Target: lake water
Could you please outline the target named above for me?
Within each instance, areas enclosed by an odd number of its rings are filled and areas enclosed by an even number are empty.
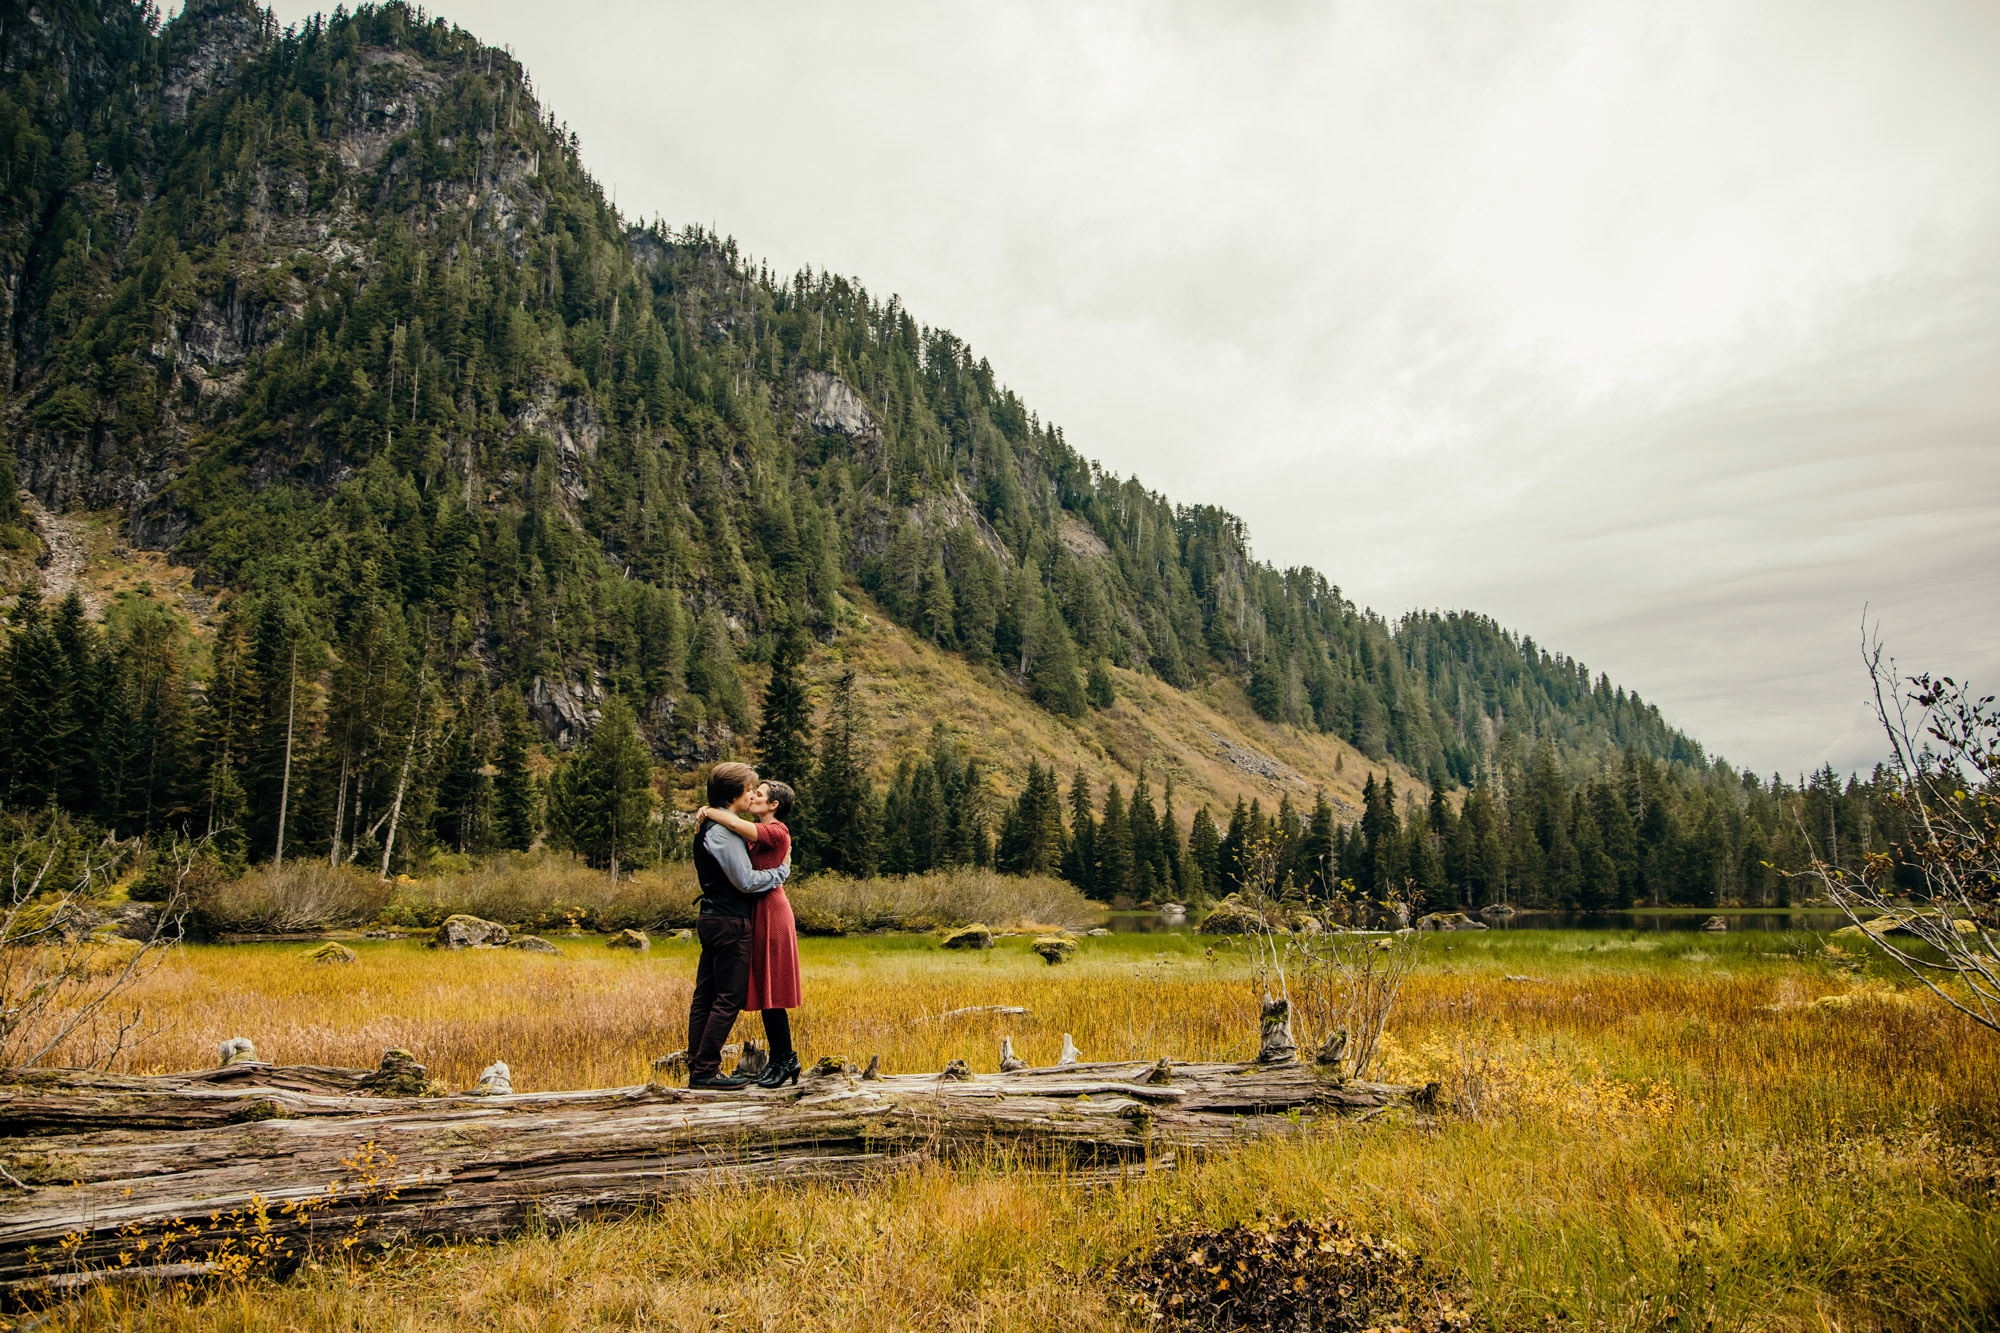
[[[1698,932],[1715,913],[1690,910],[1659,913],[1621,912],[1523,911],[1510,918],[1487,923],[1494,930],[1588,930]],[[1851,923],[1840,911],[1796,909],[1721,913],[1731,932],[1763,932],[1812,931],[1825,934]],[[1199,914],[1172,919],[1150,912],[1108,913],[1101,923],[1114,931],[1144,933],[1191,932],[1199,925]]]

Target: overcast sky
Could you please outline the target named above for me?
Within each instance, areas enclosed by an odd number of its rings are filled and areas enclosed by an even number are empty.
[[[1577,0],[1307,4],[866,3],[808,4],[446,0],[431,9],[523,58],[546,105],[580,134],[586,162],[629,215],[714,225],[780,269],[832,268],[960,335],[1079,450],[1182,501],[1217,501],[1246,517],[1259,556],[1317,566],[1361,603],[1393,616],[1411,608],[1476,608],[1638,691],[1717,753],[1763,772],[1873,763],[1857,643],[1864,602],[1902,661],[2000,686],[2000,14],[1994,0]],[[314,6],[279,0],[284,22]]]

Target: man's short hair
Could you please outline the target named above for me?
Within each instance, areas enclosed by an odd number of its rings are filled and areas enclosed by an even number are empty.
[[[773,816],[777,822],[784,822],[788,820],[796,799],[794,789],[784,782],[772,780],[764,784],[769,796],[774,803]]]
[[[716,764],[711,770],[707,784],[707,805],[717,808],[726,808],[758,782],[758,775],[750,765],[732,761]]]

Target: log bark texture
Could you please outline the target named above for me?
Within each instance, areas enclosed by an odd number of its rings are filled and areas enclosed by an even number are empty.
[[[1175,1154],[1299,1131],[1304,1114],[1364,1115],[1399,1106],[1425,1111],[1434,1089],[1335,1080],[1305,1065],[1180,1065],[1086,1063],[964,1078],[829,1074],[783,1090],[696,1091],[656,1084],[604,1090],[416,1099],[363,1096],[364,1070],[252,1065],[157,1078],[66,1072],[0,1075],[0,1165],[29,1188],[0,1185],[0,1289],[19,1294],[95,1281],[108,1272],[175,1274],[257,1258],[281,1267],[318,1247],[497,1237],[533,1219],[560,1222],[629,1210],[664,1197],[739,1183],[852,1177],[914,1160],[1001,1151],[1033,1166],[1109,1175],[1171,1164]]]

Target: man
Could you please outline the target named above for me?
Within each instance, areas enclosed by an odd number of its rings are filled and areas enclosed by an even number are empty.
[[[692,857],[701,893],[697,931],[701,948],[689,1018],[689,1088],[741,1088],[746,1081],[721,1075],[721,1051],[749,992],[752,951],[752,922],[756,897],[784,884],[789,877],[789,861],[771,870],[753,870],[744,840],[705,820],[698,825]],[[743,815],[754,797],[759,775],[747,764],[728,762],[715,765],[707,783],[707,805]]]

